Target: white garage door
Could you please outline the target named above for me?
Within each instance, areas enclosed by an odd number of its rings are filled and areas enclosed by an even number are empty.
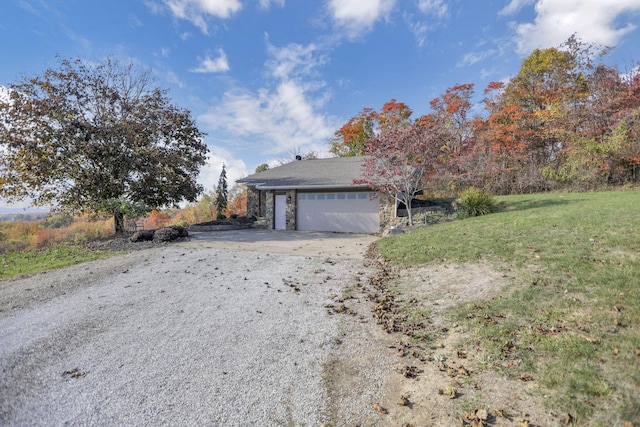
[[[308,231],[327,231],[361,233],[377,233],[379,229],[379,200],[376,193],[362,191],[364,192],[334,192],[298,193],[297,218],[297,229]]]

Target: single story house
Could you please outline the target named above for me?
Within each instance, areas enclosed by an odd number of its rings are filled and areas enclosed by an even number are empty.
[[[298,160],[251,175],[237,181],[248,188],[247,207],[247,215],[262,218],[269,229],[343,232],[358,233],[380,233],[384,227],[395,214],[394,203],[392,199],[372,190],[365,184],[354,184],[355,180],[361,177],[364,157],[338,157],[313,160]]]

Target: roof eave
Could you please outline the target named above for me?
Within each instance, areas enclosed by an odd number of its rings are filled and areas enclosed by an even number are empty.
[[[270,185],[266,183],[246,183],[245,181],[244,185],[252,186],[259,190],[293,190],[291,189],[300,190],[312,190],[333,189],[331,190],[340,189],[370,189],[369,185],[347,185],[343,184],[323,185],[288,185],[284,186],[280,185]]]

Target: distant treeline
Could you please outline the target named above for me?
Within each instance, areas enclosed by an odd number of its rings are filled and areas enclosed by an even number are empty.
[[[13,221],[37,221],[42,219],[47,218],[48,214],[47,212],[38,212],[36,213],[10,213],[4,214],[0,213],[0,222]]]

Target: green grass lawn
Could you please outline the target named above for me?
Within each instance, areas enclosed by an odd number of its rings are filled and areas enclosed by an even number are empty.
[[[125,252],[107,251],[95,251],[76,246],[60,246],[45,249],[5,254],[0,254],[0,280],[36,273],[52,269],[120,254]]]
[[[499,298],[457,305],[449,314],[451,320],[464,325],[479,343],[498,360],[518,360],[520,372],[532,373],[546,396],[549,407],[573,414],[579,425],[615,425],[624,419],[640,426],[640,253],[640,191],[529,195],[499,197],[500,213],[442,224],[379,240],[378,251],[393,263],[414,266],[448,263],[488,263],[498,270],[509,269],[515,276]],[[478,310],[498,322],[487,324],[468,314]],[[504,365],[496,363],[494,370]]]

